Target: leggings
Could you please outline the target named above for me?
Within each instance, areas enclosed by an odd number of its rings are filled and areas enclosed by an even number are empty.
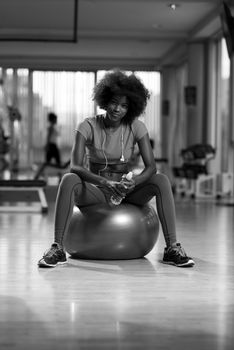
[[[106,197],[99,187],[83,181],[77,174],[71,173],[67,173],[63,177],[60,183],[57,196],[55,210],[55,241],[61,245],[63,245],[63,239],[70,222],[74,205],[76,205],[81,211],[86,212],[92,207],[107,203]],[[154,174],[148,181],[143,184],[136,186],[134,190],[125,197],[124,202],[125,203],[142,206],[148,202],[154,197],[156,197],[157,210],[167,248],[176,242],[175,211],[174,200],[170,183],[166,175],[160,174]]]

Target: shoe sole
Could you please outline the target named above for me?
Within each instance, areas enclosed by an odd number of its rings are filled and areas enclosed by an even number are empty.
[[[47,268],[45,267],[51,268],[56,267],[58,265],[62,265],[67,263],[67,260],[62,262],[58,262],[57,264],[50,264],[46,263],[43,259],[43,262],[39,262],[38,265],[38,266],[43,268],[43,267]]]
[[[189,260],[187,263],[181,264],[177,264],[171,261],[163,261],[162,259],[162,263],[175,266],[178,267],[192,267],[196,264],[195,263],[193,260]]]

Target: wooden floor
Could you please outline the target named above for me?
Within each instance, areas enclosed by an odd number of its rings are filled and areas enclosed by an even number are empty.
[[[222,350],[233,349],[234,335],[234,208],[207,203],[195,203],[189,199],[177,202],[177,218],[178,236],[188,254],[195,258],[196,264],[194,268],[183,269],[161,264],[164,242],[161,234],[156,246],[145,259],[125,261],[106,261],[68,260],[68,264],[52,269],[38,269],[37,261],[52,242],[53,220],[53,205],[48,215],[42,215],[38,213],[0,213],[0,349],[106,349],[110,350],[121,349],[157,349]]]

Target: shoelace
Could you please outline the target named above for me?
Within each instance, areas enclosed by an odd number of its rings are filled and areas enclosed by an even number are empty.
[[[52,257],[55,253],[59,253],[58,248],[59,247],[55,246],[52,245],[50,249],[44,254],[48,256],[46,257]]]
[[[176,247],[171,248],[171,250],[175,251],[175,254],[178,255],[185,257],[187,257],[187,256],[184,249],[180,246],[176,246]]]

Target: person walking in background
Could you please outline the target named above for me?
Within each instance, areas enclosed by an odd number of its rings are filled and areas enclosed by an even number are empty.
[[[57,143],[59,132],[57,125],[57,115],[54,113],[50,112],[47,117],[48,121],[47,138],[45,150],[46,156],[46,163],[50,163],[54,158],[56,165],[60,166],[61,164],[60,152]]]

